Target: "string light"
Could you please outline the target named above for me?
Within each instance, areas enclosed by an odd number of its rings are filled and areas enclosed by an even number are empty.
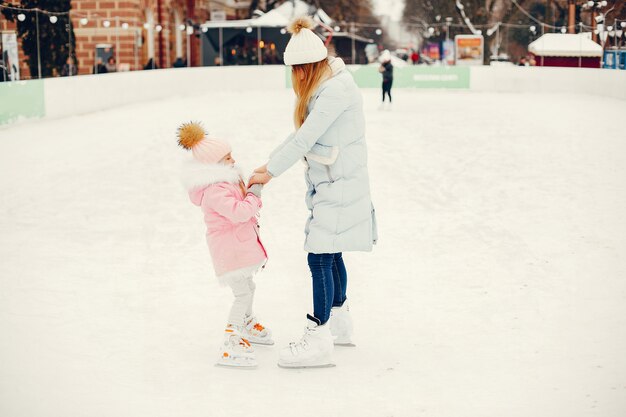
[[[21,22],[25,21],[26,16],[24,15],[26,14],[21,13],[17,15],[18,20]]]
[[[52,24],[55,24],[58,20],[57,16],[53,15],[51,15],[49,19]]]

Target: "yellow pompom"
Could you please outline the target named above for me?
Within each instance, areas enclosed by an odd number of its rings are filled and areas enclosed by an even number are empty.
[[[187,123],[184,123],[179,127],[177,133],[178,141],[178,145],[188,150],[192,149],[196,145],[205,138],[207,134],[201,124],[197,122],[191,122]]]
[[[287,28],[290,33],[294,34],[298,34],[302,28],[312,29],[315,25],[312,19],[308,16],[302,16],[293,20]]]

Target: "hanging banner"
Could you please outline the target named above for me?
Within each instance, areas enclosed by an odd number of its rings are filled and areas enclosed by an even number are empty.
[[[424,44],[422,47],[422,51],[421,52],[423,56],[427,56],[429,58],[434,61],[438,61],[439,60],[441,56],[440,51],[440,47],[438,43],[431,43],[429,42]]]
[[[8,80],[12,81],[16,81],[20,80],[17,37],[15,32],[2,32],[2,61],[3,61]]]
[[[448,65],[454,65],[455,61],[454,46],[454,42],[451,40],[445,40],[442,44],[443,55],[442,59],[445,64]]]
[[[456,65],[468,66],[479,65],[483,65],[484,61],[484,40],[482,35],[457,35],[455,38],[455,57]]]

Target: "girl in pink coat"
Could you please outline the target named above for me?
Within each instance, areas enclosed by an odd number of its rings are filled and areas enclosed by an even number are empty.
[[[221,283],[230,286],[235,297],[229,316],[218,365],[254,367],[258,363],[250,343],[265,344],[273,344],[271,332],[257,321],[252,312],[252,307],[255,289],[254,274],[265,265],[268,256],[260,239],[257,217],[262,206],[261,197],[262,186],[254,185],[247,189],[232,157],[230,146],[222,140],[207,137],[203,128],[198,123],[188,123],[181,126],[178,131],[178,144],[192,153],[193,159],[187,163],[183,177],[191,202],[202,209],[206,226],[206,238],[216,275]]]

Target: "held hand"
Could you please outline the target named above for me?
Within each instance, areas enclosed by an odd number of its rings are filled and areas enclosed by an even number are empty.
[[[254,173],[263,173],[267,172],[267,164],[264,165],[254,170]]]
[[[255,184],[267,184],[272,178],[267,172],[264,172],[260,173],[256,173],[250,177],[249,181],[248,186],[249,187]]]
[[[254,184],[248,188],[248,193],[254,194],[256,197],[261,198],[262,191],[263,185],[259,184]]]

